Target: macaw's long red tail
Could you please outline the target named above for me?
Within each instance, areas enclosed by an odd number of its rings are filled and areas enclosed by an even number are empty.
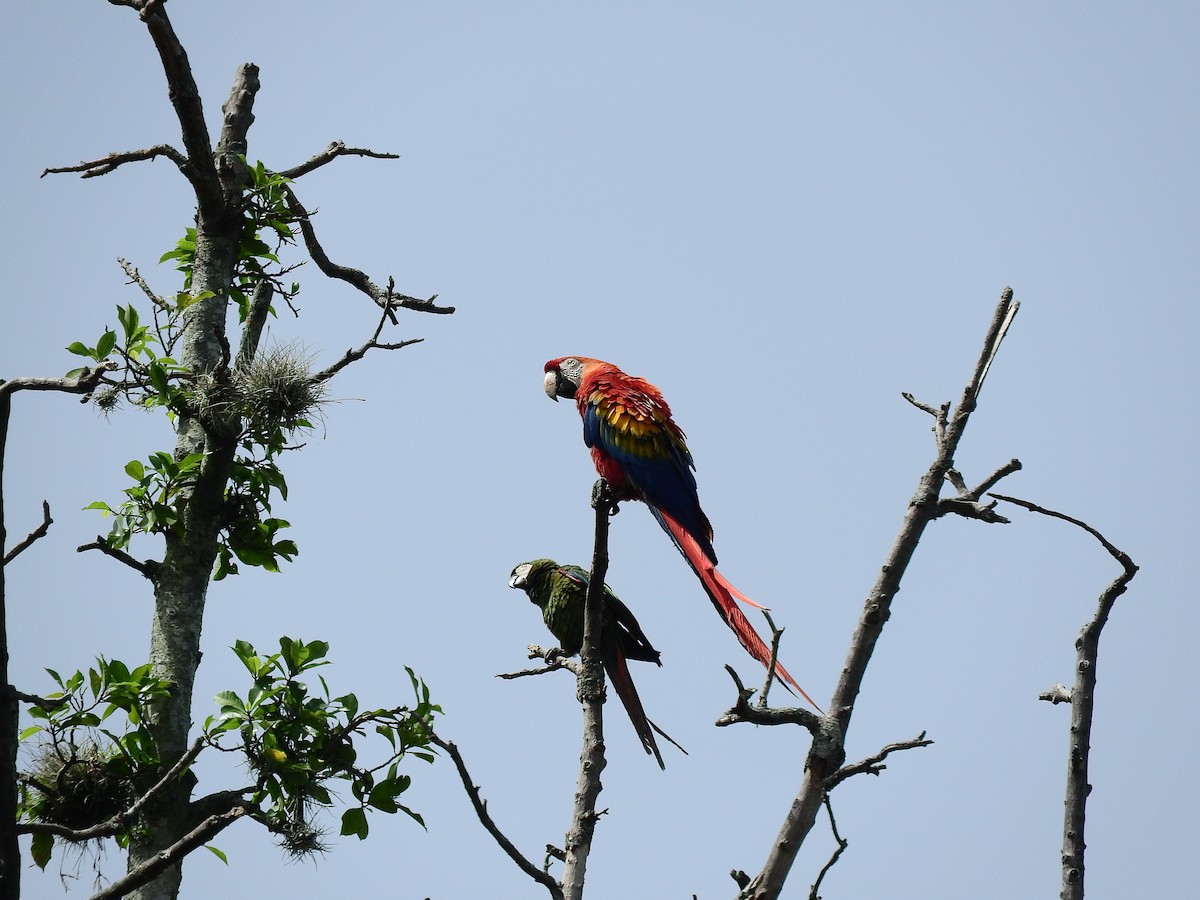
[[[605,655],[604,664],[608,678],[621,701],[647,753],[653,755],[661,768],[665,770],[665,765],[654,736],[654,727],[647,717],[629,672],[626,660],[618,650]]]
[[[704,552],[695,538],[665,511],[647,504],[664,530],[668,533],[703,585],[711,601],[748,653],[766,667],[770,665],[771,651],[736,604],[738,600],[760,609],[766,609],[752,601],[730,584]],[[781,663],[776,660],[775,674],[789,691],[794,690],[820,712],[820,708],[804,691]]]

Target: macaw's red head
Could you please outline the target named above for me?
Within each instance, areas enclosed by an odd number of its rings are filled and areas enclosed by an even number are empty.
[[[552,360],[545,364],[544,390],[549,397],[557,402],[558,398],[574,399],[585,374],[585,369],[590,365],[605,365],[599,361],[584,357],[565,357]]]

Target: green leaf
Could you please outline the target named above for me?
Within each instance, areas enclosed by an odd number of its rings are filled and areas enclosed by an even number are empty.
[[[69,345],[66,349],[73,354],[92,358],[96,358],[94,350],[88,347],[81,342],[77,341]]]
[[[354,835],[363,841],[367,837],[369,828],[365,812],[360,806],[346,810],[342,817],[341,835],[345,836]]]
[[[53,835],[46,833],[34,833],[31,845],[31,856],[40,869],[44,870],[51,859],[53,849],[54,841]]]
[[[168,391],[168,384],[165,370],[160,364],[151,364],[149,368],[149,373],[151,384],[155,391],[161,394],[166,394]]]
[[[220,860],[228,866],[228,860],[226,854],[218,848],[212,845],[204,845],[206,849],[213,853]]]
[[[102,359],[108,357],[115,347],[117,337],[115,332],[106,329],[104,333],[98,341],[96,352],[97,358]]]
[[[18,736],[18,741],[24,741],[35,734],[44,730],[42,726],[34,725],[21,731]]]
[[[125,472],[136,481],[141,481],[145,475],[145,468],[143,463],[139,460],[134,459],[127,463],[124,468]]]

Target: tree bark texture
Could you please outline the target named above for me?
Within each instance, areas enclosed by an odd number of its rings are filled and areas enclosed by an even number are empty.
[[[0,560],[0,900],[18,900],[20,893],[20,855],[16,827],[17,799],[18,703],[9,679],[9,656],[7,634],[5,580],[4,564]],[[0,392],[0,558],[4,555],[7,546],[3,486],[5,451],[11,404],[9,392]]]
[[[259,84],[255,65],[240,66],[227,104],[221,138],[215,152],[186,54],[161,6],[142,11],[167,76],[170,99],[177,113],[188,158],[185,170],[197,196],[196,240],[191,293],[213,292],[187,309],[180,362],[191,374],[218,377],[228,369],[230,353],[225,324],[241,239],[242,217],[239,205],[245,180],[238,155],[246,152],[246,133],[253,120],[252,106]],[[167,534],[165,555],[154,576],[155,609],[151,627],[149,659],[157,675],[173,684],[170,697],[156,706],[149,724],[165,768],[188,751],[195,674],[200,662],[200,641],[206,597],[217,552],[227,482],[236,450],[236,429],[192,416],[178,417],[176,459],[198,452],[206,455],[194,484],[182,493],[180,527]],[[192,779],[184,778],[167,788],[145,812],[146,829],[138,831],[130,843],[127,867],[132,872],[182,839],[195,826],[189,808]],[[176,859],[153,881],[131,894],[139,900],[176,900],[181,879],[181,865]]]

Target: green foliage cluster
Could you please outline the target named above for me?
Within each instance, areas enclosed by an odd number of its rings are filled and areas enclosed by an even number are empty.
[[[148,663],[131,670],[121,661],[101,659],[85,674],[79,670],[65,678],[51,668],[46,670],[59,688],[28,710],[35,723],[21,732],[20,739],[33,747],[31,768],[20,784],[18,815],[20,821],[49,823],[76,830],[92,828],[119,816],[138,795],[146,780],[159,774],[160,764],[151,734],[144,724],[149,706],[170,693],[168,683],[154,676]],[[32,858],[42,869],[50,861],[54,840],[49,832],[34,832]],[[122,847],[128,843],[129,829],[115,826],[111,831]]]
[[[329,664],[327,642],[282,638],[279,652],[261,657],[250,643],[238,640],[232,649],[254,680],[245,695],[223,690],[214,699],[219,711],[203,723],[206,746],[243,755],[254,782],[243,790],[253,816],[275,834],[288,851],[298,856],[323,851],[322,832],[312,814],[335,807],[334,783],[348,786],[353,802],[341,815],[340,833],[364,839],[369,833],[368,812],[405,813],[424,827],[422,816],[399,800],[411,784],[411,776],[399,771],[407,756],[432,763],[433,719],[442,709],[431,702],[428,687],[406,668],[415,697],[412,705],[363,711],[355,693],[333,697],[324,678],[316,675],[317,687],[306,682],[315,669]],[[66,678],[47,668],[58,689],[29,709],[35,723],[19,735],[30,749],[31,763],[21,782],[19,816],[33,830],[32,857],[43,869],[52,857],[55,832],[37,825],[59,826],[58,836],[73,840],[60,829],[69,829],[75,840],[112,837],[124,848],[140,822],[130,812],[139,797],[167,774],[145,723],[152,705],[170,694],[169,684],[153,676],[150,664],[130,670],[125,663],[100,659],[86,674],[78,670]],[[364,749],[368,730],[379,738]],[[362,762],[369,749],[375,759]]]
[[[117,306],[118,330],[106,329],[93,346],[77,340],[66,349],[95,362],[117,361],[117,372],[93,395],[101,408],[112,409],[121,399],[144,408],[163,407],[172,421],[184,416],[199,420],[210,434],[235,442],[239,449],[230,471],[214,580],[239,572],[238,563],[275,571],[299,552],[295,543],[278,535],[290,522],[270,514],[273,497],[287,498],[287,483],[278,461],[296,431],[312,428],[311,416],[324,398],[324,386],[311,377],[304,357],[288,348],[239,360],[237,372],[190,373],[171,356],[183,330],[186,310],[215,296],[211,290],[193,292],[197,246],[196,229],[189,228],[173,249],[163,254],[159,262],[173,261],[183,277],[183,290],[168,300],[151,294],[154,321],[146,325],[133,305]],[[246,324],[257,289],[265,284],[290,304],[299,289],[297,282],[285,287],[279,253],[283,245],[294,243],[296,222],[288,206],[287,179],[270,172],[260,162],[246,165],[247,180],[241,241],[230,296],[238,306],[240,320]],[[136,534],[170,535],[181,526],[190,489],[206,464],[205,453],[177,459],[162,450],[125,465],[133,484],[124,489],[125,499],[115,506],[101,499],[87,506],[114,520],[106,541],[111,548],[125,550]],[[67,374],[78,377],[83,368]]]
[[[215,745],[243,752],[256,781],[252,798],[263,808],[263,820],[291,851],[301,855],[320,849],[320,831],[312,823],[312,809],[333,807],[330,782],[346,782],[356,803],[342,814],[341,834],[365,838],[368,833],[367,811],[373,809],[385,813],[403,812],[424,826],[421,816],[398,800],[412,780],[398,769],[405,756],[432,762],[431,741],[433,716],[442,710],[430,702],[428,687],[406,668],[415,696],[415,704],[388,709],[362,710],[355,694],[332,697],[324,678],[317,676],[320,689],[316,691],[300,678],[327,663],[328,643],[320,641],[305,642],[283,637],[278,653],[260,657],[250,643],[239,640],[232,649],[253,678],[253,685],[244,697],[230,690],[217,695],[220,714],[205,720],[205,733]],[[382,760],[362,764],[356,738],[364,737],[368,728],[386,742]],[[237,744],[230,748],[221,743],[222,737],[237,734]]]

